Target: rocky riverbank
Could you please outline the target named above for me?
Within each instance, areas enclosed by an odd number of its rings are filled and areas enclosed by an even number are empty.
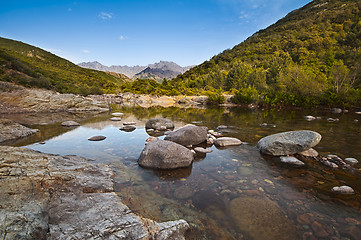
[[[181,95],[177,96],[155,96],[142,94],[124,93],[117,94],[92,95],[88,97],[98,101],[105,102],[111,104],[121,104],[128,107],[140,106],[141,107],[147,108],[155,106],[168,107],[203,107],[206,105],[208,97],[206,96],[185,96]],[[232,105],[231,100],[232,95],[225,95],[225,105]]]
[[[19,113],[25,113],[34,112],[38,113],[43,112],[104,112],[109,110],[109,106],[104,102],[97,101],[93,99],[71,94],[62,94],[49,90],[26,88],[6,83],[1,83],[0,92],[0,114]]]
[[[1,192],[0,199],[0,239],[68,239],[72,238],[85,239],[184,239],[184,234],[188,227],[187,221],[181,220],[160,223],[140,217],[131,212],[128,207],[124,205],[114,191],[113,173],[107,165],[101,164],[90,164],[86,159],[74,156],[61,156],[45,154],[22,148],[0,146],[2,157],[0,161],[0,188]]]

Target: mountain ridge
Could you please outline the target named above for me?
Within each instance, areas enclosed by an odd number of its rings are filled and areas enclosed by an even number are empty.
[[[78,66],[91,69],[102,71],[108,71],[117,73],[121,73],[125,75],[130,78],[136,79],[137,78],[143,79],[148,78],[156,80],[159,80],[164,78],[169,79],[176,77],[178,75],[183,73],[188,70],[193,66],[182,67],[175,63],[170,61],[162,61],[144,66],[135,65],[137,66],[118,65],[114,65],[108,66],[102,64],[97,61],[92,62],[84,62],[77,64]]]
[[[81,68],[69,61],[37,47],[18,41],[13,40],[0,37],[0,81],[10,82],[27,87],[34,87],[50,89],[62,93],[72,93],[84,95],[92,94],[113,93],[117,92],[120,88],[121,84],[129,80],[126,76],[116,75],[94,70]]]

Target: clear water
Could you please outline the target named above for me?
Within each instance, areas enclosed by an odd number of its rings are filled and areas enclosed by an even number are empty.
[[[79,120],[82,126],[70,129],[61,127],[58,122],[46,125],[31,124],[31,127],[41,129],[40,133],[14,144],[47,153],[66,155],[79,155],[90,159],[96,163],[109,164],[114,171],[115,190],[133,211],[143,216],[159,221],[186,219],[191,225],[191,230],[186,234],[189,239],[361,239],[361,183],[360,164],[355,165],[354,169],[342,170],[330,170],[314,160],[306,160],[307,167],[301,168],[293,168],[281,164],[277,158],[262,157],[256,149],[256,144],[260,138],[275,133],[292,130],[308,129],[319,132],[323,138],[315,148],[321,155],[336,154],[342,158],[351,157],[361,160],[361,116],[352,112],[336,115],[327,112],[299,111],[255,111],[237,108],[224,109],[134,108],[118,108],[113,111],[124,112],[123,122],[110,122],[108,113],[85,120]],[[210,148],[214,151],[203,158],[196,159],[190,168],[171,171],[158,171],[140,168],[137,164],[137,160],[148,136],[143,126],[147,120],[154,117],[162,117],[172,119],[178,127],[190,123],[216,130],[218,125],[226,125],[230,127],[222,131],[224,135],[238,138],[245,143],[240,146],[224,149]],[[332,193],[331,188],[339,185],[349,185],[357,192],[354,196],[342,196]],[[124,121],[137,121],[137,129],[131,133],[118,130]],[[92,142],[86,139],[96,135],[103,135],[107,137],[104,141]],[[304,115],[312,115],[322,118],[311,122],[304,120]],[[331,123],[325,120],[329,117],[339,118],[339,122]],[[260,125],[267,122],[267,126]]]

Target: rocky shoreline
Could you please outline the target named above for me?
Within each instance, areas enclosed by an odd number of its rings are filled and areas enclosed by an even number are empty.
[[[90,164],[86,159],[75,156],[61,156],[45,154],[23,148],[0,146],[2,157],[0,161],[0,187],[1,191],[0,200],[0,238],[5,239],[138,239],[184,239],[184,233],[189,227],[187,221],[179,220],[160,223],[138,216],[129,209],[114,192],[113,172],[106,164]]]
[[[18,86],[15,87],[11,84],[1,83],[6,86],[1,86],[9,91],[0,91],[0,114],[24,113],[28,113],[32,112],[36,113],[47,112],[103,112],[109,111],[109,105],[104,102],[97,101],[93,99],[72,94],[62,94],[49,90],[30,88],[26,88]]]

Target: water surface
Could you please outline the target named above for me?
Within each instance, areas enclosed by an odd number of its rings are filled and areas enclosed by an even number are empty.
[[[313,160],[305,160],[307,166],[302,168],[294,168],[281,164],[278,158],[262,157],[256,149],[256,145],[259,139],[270,134],[286,131],[305,129],[319,132],[322,136],[322,141],[314,148],[322,155],[335,154],[343,158],[352,157],[361,160],[361,116],[351,113],[334,115],[328,112],[296,111],[281,112],[277,111],[254,111],[240,108],[192,109],[170,108],[119,108],[115,110],[125,113],[121,122],[111,122],[109,113],[96,116],[89,119],[80,119],[81,126],[76,128],[62,128],[59,122],[54,121],[46,125],[32,121],[29,125],[42,131],[38,134],[13,144],[48,153],[65,155],[74,154],[88,158],[97,163],[108,163],[115,172],[115,190],[132,210],[141,215],[159,221],[173,220],[183,218],[191,224],[191,230],[187,234],[188,239],[266,239],[307,239],[360,239],[361,233],[360,205],[361,179],[359,164],[348,170],[331,170]],[[226,124],[228,128],[221,131],[224,135],[238,138],[245,143],[240,146],[223,149],[211,148],[213,152],[195,160],[190,168],[171,171],[155,171],[138,167],[137,160],[148,136],[144,127],[146,120],[154,117],[164,117],[173,120],[177,128],[190,123],[218,131],[217,126]],[[351,196],[341,196],[331,192],[333,186],[348,185],[355,189],[356,194]],[[131,133],[118,130],[124,121],[137,121],[137,129]],[[104,141],[92,142],[86,139],[96,135],[103,135],[107,137]],[[304,120],[304,115],[311,115],[322,118],[311,122]],[[338,122],[330,123],[326,119],[330,117],[339,118]]]

